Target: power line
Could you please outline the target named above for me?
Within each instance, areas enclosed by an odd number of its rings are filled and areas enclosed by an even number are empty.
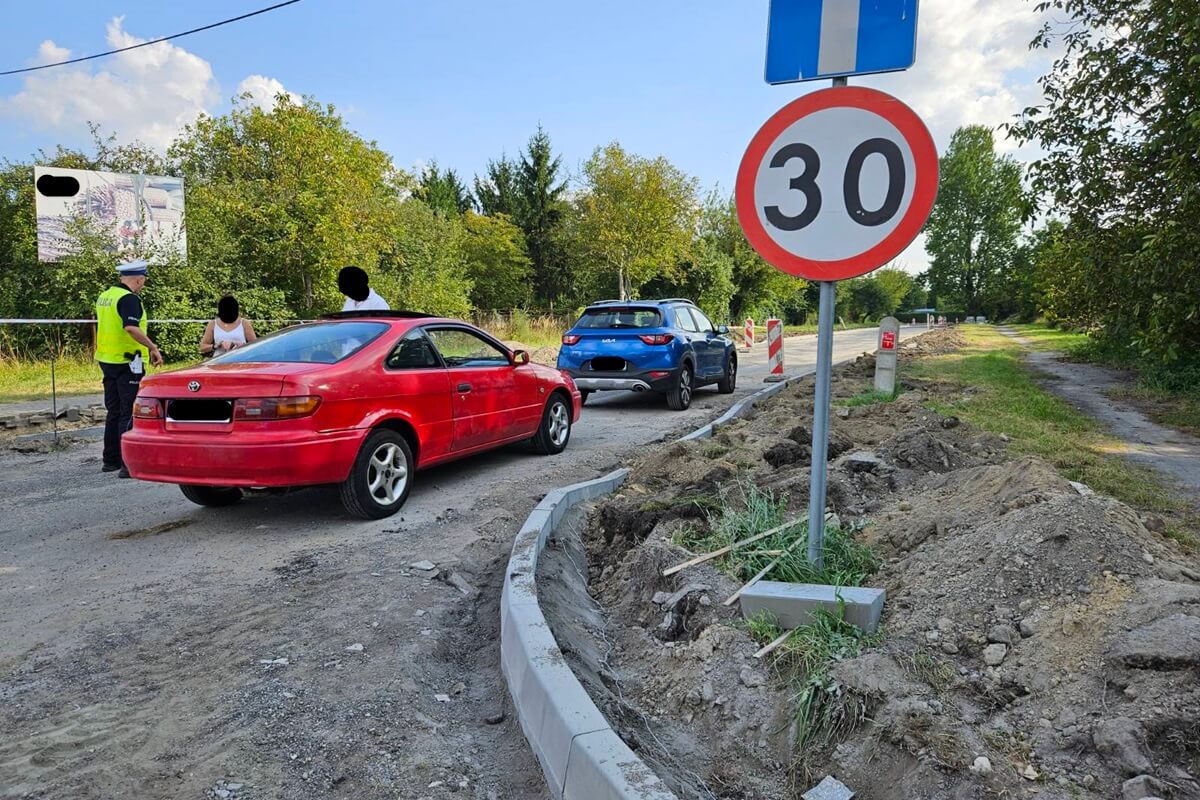
[[[194,29],[130,46],[101,53],[77,58],[54,63],[0,72],[0,76],[12,75],[82,62],[128,51],[186,36],[221,26],[275,10],[301,1],[299,0],[287,0],[271,6],[252,12]]]

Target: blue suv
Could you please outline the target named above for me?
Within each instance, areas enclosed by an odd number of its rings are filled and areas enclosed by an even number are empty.
[[[602,301],[589,306],[574,327],[563,336],[556,366],[572,377],[586,402],[591,392],[611,390],[648,391],[665,394],[670,407],[675,410],[687,410],[697,387],[715,383],[721,393],[733,393],[736,387],[737,353],[727,327],[714,325],[694,303],[684,298],[646,301]]]

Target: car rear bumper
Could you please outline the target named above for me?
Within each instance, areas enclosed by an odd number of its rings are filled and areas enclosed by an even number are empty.
[[[586,370],[565,370],[572,378],[580,391],[628,391],[643,392],[647,391],[664,392],[672,389],[677,379],[678,369],[656,369],[638,372],[601,372]]]
[[[346,430],[322,433],[291,431],[272,440],[259,437],[253,442],[215,441],[215,436],[156,430],[140,430],[136,427],[123,435],[121,444],[123,461],[135,479],[168,483],[247,487],[281,487],[335,483],[345,480],[366,434],[366,430]]]

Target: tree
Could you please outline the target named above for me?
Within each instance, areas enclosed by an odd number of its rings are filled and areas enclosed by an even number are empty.
[[[893,267],[885,267],[874,272],[871,276],[877,283],[887,298],[885,315],[893,314],[904,307],[904,302],[914,287],[915,282],[912,276],[900,269]],[[911,308],[918,306],[907,306]]]
[[[388,155],[346,128],[332,106],[321,106],[311,99],[295,105],[282,95],[271,112],[239,101],[226,116],[204,117],[185,129],[167,152],[177,171],[184,176],[187,189],[187,219],[190,253],[203,269],[227,273],[236,284],[226,286],[226,291],[259,284],[279,288],[292,311],[304,316],[338,307],[342,300],[336,286],[336,273],[348,263],[371,270],[395,241],[401,175],[396,172]]]
[[[564,267],[566,261],[561,246],[561,227],[564,211],[562,196],[566,188],[566,181],[559,178],[560,159],[553,154],[549,136],[540,126],[530,140],[516,167],[515,177],[516,201],[513,217],[524,233],[528,252],[532,264],[537,295],[553,304],[567,289],[571,278]]]
[[[735,203],[732,196],[723,196],[714,191],[707,196],[701,210],[699,229],[700,239],[710,244],[730,260],[733,292],[729,302],[730,319],[739,320],[749,316],[759,319],[776,316],[791,323],[803,322],[808,307],[805,281],[781,272],[765,262],[747,241],[738,222]]]
[[[1032,43],[1036,47],[1060,46],[1060,54],[1041,81],[1045,101],[1026,109],[1010,131],[1020,142],[1037,142],[1044,154],[1031,168],[1032,187],[1065,222],[1040,260],[1055,267],[1045,274],[1047,310],[1056,318],[1070,318],[1095,330],[1116,349],[1133,349],[1141,358],[1163,365],[1200,356],[1200,229],[1193,222],[1200,214],[1200,114],[1195,101],[1200,95],[1197,44],[1200,40],[1200,18],[1195,1],[1147,0],[1049,0],[1037,4],[1038,10],[1055,14]]]
[[[468,271],[463,222],[461,218],[435,211],[422,201],[414,198],[403,202],[396,211],[395,224],[389,246],[380,256],[377,274],[372,279],[372,285],[396,308],[402,308],[456,317],[466,317],[472,310],[470,299],[473,287]]]
[[[1019,165],[1009,157],[996,156],[992,131],[984,126],[961,126],[954,134],[946,154],[941,158],[939,194],[926,228],[926,248],[932,259],[929,273],[931,288],[943,303],[948,300],[961,304],[969,315],[981,315],[989,291],[993,290],[1011,263],[1017,245],[1024,205]]]
[[[875,275],[856,278],[845,282],[847,288],[842,307],[838,309],[845,316],[855,321],[876,321],[894,312],[893,298]]]
[[[459,215],[465,213],[475,205],[469,192],[453,169],[440,171],[435,160],[427,166],[421,176],[416,195],[434,210],[447,215]]]
[[[675,264],[687,255],[697,215],[694,181],[663,158],[648,159],[627,153],[618,143],[614,142],[596,150],[583,167],[584,192],[579,201],[585,241],[596,263],[609,271],[620,300],[635,297],[639,287],[654,277],[672,272]]]
[[[929,307],[929,293],[927,288],[928,278],[927,273],[922,273],[913,277],[912,285],[908,292],[902,300],[899,310],[908,311],[919,308],[924,308]]]
[[[482,216],[468,211],[463,219],[465,232],[464,243],[467,276],[474,282],[470,300],[475,308],[509,310],[527,307],[532,298],[531,266],[522,231],[503,215]]]
[[[474,180],[475,197],[483,214],[488,215],[505,215],[514,219],[520,217],[520,202],[521,198],[517,184],[517,165],[503,154],[500,159],[495,161],[489,160],[484,178],[476,176]]]
[[[733,279],[734,261],[711,239],[701,237],[694,241],[687,256],[671,271],[650,279],[641,290],[649,296],[664,297],[685,297],[697,303],[710,319],[719,324],[730,320],[730,303],[735,289]]]

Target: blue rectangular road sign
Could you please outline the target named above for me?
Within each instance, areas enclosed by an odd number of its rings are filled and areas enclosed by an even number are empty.
[[[769,28],[765,80],[771,85],[852,75],[903,70],[911,67],[915,61],[918,0],[770,0]]]

